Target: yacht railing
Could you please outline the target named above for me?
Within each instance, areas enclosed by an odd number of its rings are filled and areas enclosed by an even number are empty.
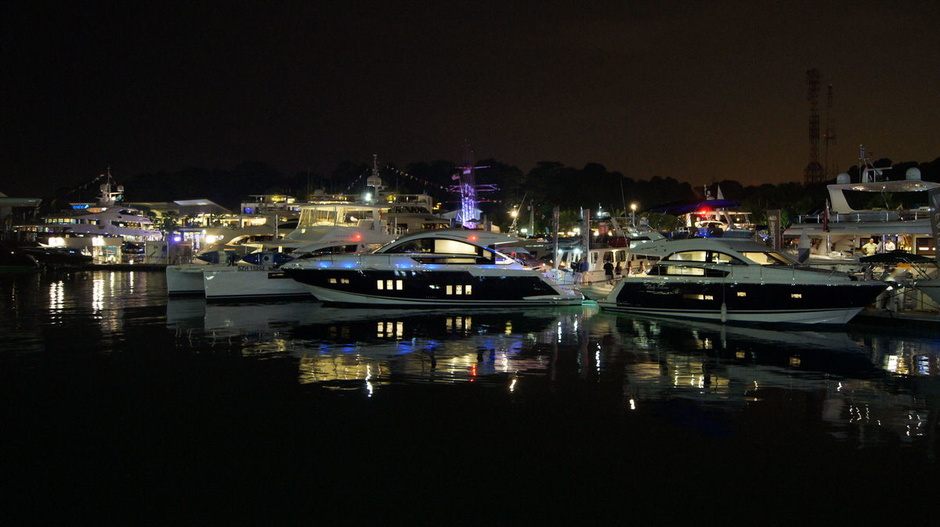
[[[916,210],[882,210],[862,211],[850,213],[831,213],[828,220],[831,223],[887,222],[900,221],[909,221],[929,219],[932,211],[915,209]],[[825,215],[822,214],[797,215],[797,223],[823,223]]]

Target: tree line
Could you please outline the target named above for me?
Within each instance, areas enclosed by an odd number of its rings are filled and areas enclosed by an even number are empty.
[[[477,163],[476,184],[496,185],[497,192],[480,192],[480,207],[487,220],[504,228],[512,222],[510,211],[519,210],[522,216],[519,221],[526,224],[533,218],[537,232],[549,232],[554,207],[560,207],[564,223],[575,222],[580,208],[603,209],[616,215],[628,216],[631,204],[636,203],[639,212],[667,202],[693,202],[705,198],[705,185],[694,185],[669,177],[633,178],[591,162],[581,168],[571,167],[558,162],[541,162],[527,172],[494,159],[485,159]],[[154,202],[206,198],[234,211],[252,194],[286,194],[305,200],[317,191],[327,194],[354,194],[364,191],[366,179],[373,172],[370,164],[344,161],[328,174],[305,172],[286,174],[266,163],[253,161],[243,163],[230,170],[191,168],[175,172],[142,173],[116,178],[126,189],[124,199],[128,202]],[[746,186],[730,178],[711,182],[708,186],[713,194],[719,185],[724,198],[739,202],[742,210],[750,211],[758,221],[763,221],[767,209],[781,209],[784,220],[823,209],[827,196],[825,184],[806,186],[798,182]],[[458,197],[453,191],[458,165],[448,160],[412,163],[400,168],[390,163],[379,170],[387,190],[402,193],[427,193],[443,204],[445,210],[456,209]],[[923,180],[940,182],[940,157],[929,163],[910,162],[895,164],[886,158],[873,163],[877,167],[893,167],[889,174],[893,179],[902,178],[909,167],[919,167]],[[43,200],[53,209],[64,202],[94,199],[97,189],[91,188],[83,195],[61,192],[52,200]],[[858,181],[858,166],[848,169],[854,181]]]

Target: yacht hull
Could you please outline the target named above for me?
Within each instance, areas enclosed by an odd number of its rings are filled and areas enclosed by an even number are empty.
[[[279,269],[263,269],[240,266],[231,266],[223,269],[207,270],[204,274],[203,284],[207,300],[217,300],[247,298],[265,298],[310,297],[312,292],[302,284],[293,280]]]
[[[167,289],[168,295],[202,295],[205,291],[203,283],[203,273],[207,266],[200,264],[185,264],[181,265],[171,265],[166,267],[166,273]]]
[[[727,322],[813,324],[844,324],[873,302],[885,288],[884,284],[876,282],[847,282],[840,284],[795,284],[696,282],[627,280],[614,292],[598,304],[611,311]]]
[[[583,297],[574,290],[555,288],[535,272],[523,271],[514,273],[498,272],[488,273],[484,270],[469,268],[464,270],[396,269],[314,269],[285,269],[286,274],[309,289],[315,297],[323,302],[350,305],[441,306],[543,306],[580,305]]]

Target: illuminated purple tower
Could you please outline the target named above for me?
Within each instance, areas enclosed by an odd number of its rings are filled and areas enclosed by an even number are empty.
[[[478,215],[479,211],[477,207],[479,201],[477,197],[478,192],[493,191],[497,190],[496,186],[492,184],[477,185],[475,181],[475,169],[488,168],[484,166],[475,166],[474,154],[469,144],[465,142],[464,151],[463,166],[457,167],[458,173],[451,177],[458,183],[448,190],[458,194],[460,206],[458,210],[457,219],[461,226],[468,229],[476,229],[480,219]]]

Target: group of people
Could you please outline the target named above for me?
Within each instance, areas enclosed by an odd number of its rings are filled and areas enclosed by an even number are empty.
[[[612,285],[614,283],[615,279],[619,280],[622,276],[622,267],[620,262],[617,262],[615,267],[609,260],[605,262],[603,268],[605,272],[605,276],[607,283]]]
[[[571,262],[570,268],[572,272],[572,279],[574,284],[578,285],[582,284],[584,279],[584,275],[588,270],[588,264],[587,260],[581,259]]]
[[[571,264],[570,268],[573,274],[572,277],[574,284],[579,285],[584,284],[585,276],[588,270],[588,262],[583,259],[579,259]],[[615,280],[619,280],[622,276],[623,268],[620,262],[615,265],[610,261],[605,261],[603,268],[605,274],[605,278],[608,284],[613,284]]]
[[[890,238],[886,237],[884,240],[883,247],[873,236],[868,242],[861,247],[861,249],[865,256],[871,256],[879,252],[891,252],[896,250],[896,243]]]

